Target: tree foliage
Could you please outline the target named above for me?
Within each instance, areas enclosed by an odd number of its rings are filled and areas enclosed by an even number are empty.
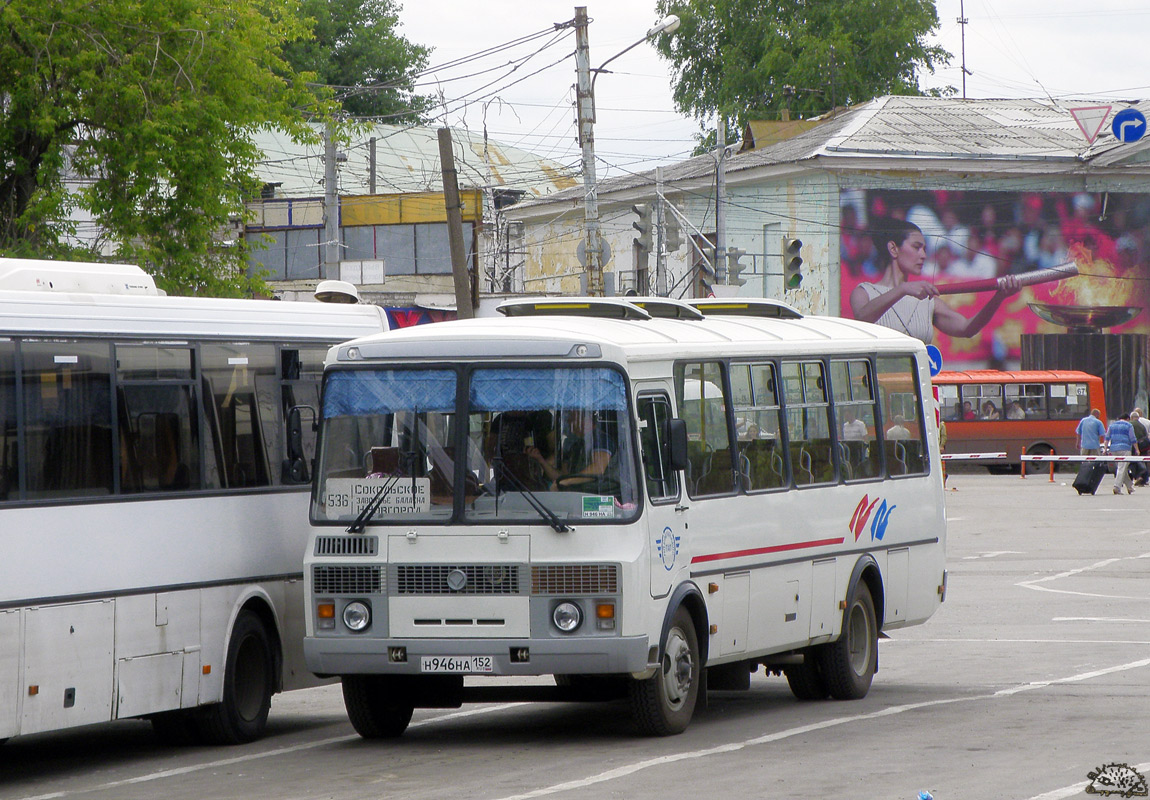
[[[290,43],[284,50],[285,58],[297,71],[315,73],[319,81],[332,87],[346,112],[359,116],[384,117],[387,123],[421,122],[420,115],[429,105],[428,99],[415,94],[414,88],[417,74],[427,67],[429,48],[413,44],[397,32],[401,5],[393,0],[302,0],[302,13],[314,22],[314,36]]]
[[[922,94],[918,82],[920,72],[948,62],[950,54],[939,46],[926,44],[926,36],[939,25],[934,0],[657,0],[659,14],[678,14],[682,24],[675,34],[661,36],[656,46],[673,67],[673,98],[679,110],[704,121],[718,112],[743,124],[751,119],[778,119],[785,108],[795,117],[813,116],[840,106],[862,102],[884,94]]]
[[[244,216],[244,201],[259,193],[252,174],[260,154],[250,135],[264,127],[278,127],[299,140],[315,137],[305,124],[304,110],[317,115],[325,110],[322,101],[282,57],[282,46],[308,31],[288,0],[11,0],[0,6],[0,252],[10,255],[93,257],[102,249],[149,269],[162,287],[173,293],[240,294],[251,291],[242,237],[227,233],[229,223]],[[66,220],[87,215],[95,225],[80,228]],[[95,240],[94,228],[107,240]]]

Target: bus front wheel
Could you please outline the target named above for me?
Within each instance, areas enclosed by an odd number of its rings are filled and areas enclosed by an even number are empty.
[[[701,672],[700,653],[694,623],[688,611],[681,606],[675,614],[663,645],[660,666],[654,675],[647,679],[631,681],[629,694],[633,716],[639,727],[647,734],[661,736],[680,734],[686,729],[694,712],[698,696]]]
[[[265,729],[275,683],[275,653],[267,630],[257,614],[246,609],[239,612],[234,625],[226,657],[222,702],[201,708],[197,722],[202,739],[208,744],[240,744],[250,742],[260,737]]]
[[[867,584],[860,580],[856,586],[844,612],[843,629],[839,639],[818,648],[818,669],[832,698],[842,700],[862,699],[868,692],[874,675],[877,669],[877,629],[876,614],[872,597]]]
[[[414,704],[399,699],[404,693],[395,690],[394,682],[382,676],[355,675],[342,677],[342,687],[346,711],[353,727],[360,736],[366,739],[397,738],[407,729],[413,714]]]

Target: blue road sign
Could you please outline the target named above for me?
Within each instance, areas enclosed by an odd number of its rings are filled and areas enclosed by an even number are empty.
[[[1146,132],[1147,118],[1137,109],[1127,108],[1116,113],[1112,121],[1112,130],[1115,137],[1120,141],[1130,143],[1141,139]]]
[[[929,363],[929,368],[931,377],[937,376],[942,370],[943,358],[940,350],[936,345],[927,345],[927,352]]]

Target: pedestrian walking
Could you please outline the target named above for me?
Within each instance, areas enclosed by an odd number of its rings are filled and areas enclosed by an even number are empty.
[[[1107,430],[1100,418],[1100,410],[1094,407],[1089,414],[1080,420],[1076,429],[1077,441],[1080,455],[1099,455],[1101,451],[1101,444]]]
[[[1130,455],[1136,445],[1135,432],[1130,422],[1130,414],[1124,413],[1117,419],[1112,421],[1104,436],[1111,455],[1119,456]],[[1129,462],[1117,462],[1117,472],[1113,490],[1113,494],[1120,494],[1124,486],[1128,494],[1133,494],[1133,482],[1129,475]]]

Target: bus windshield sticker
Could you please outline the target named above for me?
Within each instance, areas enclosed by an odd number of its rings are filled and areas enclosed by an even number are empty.
[[[601,496],[582,496],[582,516],[586,519],[607,519],[615,517],[615,498],[611,495],[605,495]]]
[[[383,478],[332,478],[327,480],[323,498],[329,519],[343,519],[359,515],[388,479]],[[394,485],[375,511],[372,517],[430,513],[431,507],[430,478],[423,477],[414,479],[402,478]]]

